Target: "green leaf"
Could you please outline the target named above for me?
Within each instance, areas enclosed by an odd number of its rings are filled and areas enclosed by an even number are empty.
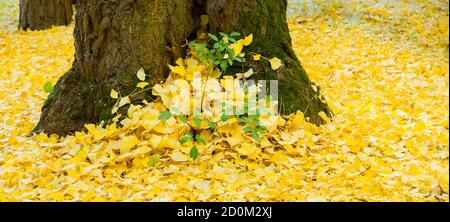
[[[219,32],[219,34],[223,37],[230,37],[228,35],[222,32]]]
[[[239,36],[242,35],[238,32],[233,32],[229,35],[232,37],[235,36]]]
[[[202,123],[201,119],[197,118],[194,118],[193,121],[194,122],[196,126],[201,126],[201,121]]]
[[[210,33],[208,33],[208,36],[212,39],[217,42],[218,41],[219,41],[218,37]]]
[[[208,56],[208,60],[212,61],[214,64],[216,61],[214,54],[209,54]],[[219,62],[220,64],[220,61]]]
[[[260,141],[261,139],[259,135],[256,131],[256,130],[252,132],[252,136],[256,141]]]
[[[248,122],[248,118],[246,117],[240,117],[238,120],[239,122],[246,123]]]
[[[190,151],[190,158],[195,161],[198,157],[199,154],[198,151],[197,147],[193,146]]]
[[[228,66],[228,64],[226,60],[225,60],[221,62],[220,66],[223,72],[225,72],[227,70]]]
[[[160,112],[160,114],[158,118],[160,120],[167,120],[171,118],[172,116],[172,114],[168,111],[164,111],[166,112]]]
[[[196,140],[204,145],[206,145],[205,139],[204,141],[203,139],[198,133],[195,137]]]
[[[223,122],[225,122],[229,120],[230,118],[230,116],[224,114],[224,115],[221,116],[222,123]]]
[[[256,129],[255,127],[255,131],[260,134],[264,134],[266,131],[267,130],[261,127],[257,127]]]
[[[209,119],[205,119],[206,123],[213,129],[216,129],[216,124],[210,120]]]
[[[186,142],[192,141],[192,136],[185,136],[187,137],[182,137],[184,138],[180,139],[180,143],[183,144],[188,143]]]
[[[204,49],[202,48],[200,48],[196,51],[197,55],[201,55],[202,54]]]
[[[221,44],[221,46],[225,48],[228,48],[229,44],[229,43],[223,41],[219,43]]]
[[[227,50],[231,57],[235,57],[235,53],[234,50],[230,49],[228,50]]]
[[[149,160],[147,164],[152,167],[153,167],[158,163],[159,159],[159,155],[157,154],[153,155],[152,155]]]
[[[188,125],[190,125],[190,124],[187,119],[183,116],[182,115],[178,115],[178,118],[183,122]]]
[[[252,134],[252,136],[255,140],[260,141],[261,139],[261,135],[265,134],[266,132],[265,128],[261,127],[255,127],[257,128],[253,129]]]
[[[248,126],[246,126],[241,129],[245,132],[253,132],[254,130],[254,129]]]
[[[47,93],[52,93],[54,90],[54,86],[50,83],[52,82],[46,82],[43,87],[44,91]]]

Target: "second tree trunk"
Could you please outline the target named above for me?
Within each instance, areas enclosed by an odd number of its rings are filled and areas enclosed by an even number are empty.
[[[42,30],[50,28],[53,26],[57,26],[68,25],[72,20],[73,11],[72,8],[72,0],[20,0],[20,7],[19,28],[26,30]]]

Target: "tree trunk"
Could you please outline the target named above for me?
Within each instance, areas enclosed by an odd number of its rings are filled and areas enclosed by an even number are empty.
[[[72,20],[73,11],[72,6],[72,0],[20,0],[20,7],[19,28],[25,30],[42,30],[50,28],[53,26],[63,26],[69,25]]]
[[[310,81],[292,49],[286,17],[287,0],[268,1],[264,0],[93,0],[77,0],[76,24],[74,33],[76,50],[73,66],[69,72],[62,76],[44,105],[41,119],[33,132],[55,133],[62,135],[82,129],[85,123],[96,123],[110,118],[111,108],[114,102],[109,96],[111,89],[118,89],[126,93],[134,90],[136,83],[135,73],[142,67],[151,75],[151,85],[165,80],[169,73],[168,64],[172,64],[185,53],[183,46],[187,40],[193,40],[200,27],[200,15],[208,14],[210,18],[209,31],[215,33],[220,31],[229,33],[233,31],[254,35],[254,41],[250,47],[251,51],[260,53],[268,57],[278,57],[284,62],[284,66],[276,71],[271,70],[269,63],[248,64],[258,71],[256,79],[270,80],[279,79],[279,97],[282,101],[283,113],[290,113],[300,109],[315,123],[322,123],[317,112],[322,111],[331,115],[329,108],[316,97]]]

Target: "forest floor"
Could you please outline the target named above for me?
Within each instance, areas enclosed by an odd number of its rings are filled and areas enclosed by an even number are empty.
[[[0,201],[423,201],[449,201],[449,26],[448,1],[419,0],[415,1],[314,1],[308,4],[294,4],[290,6],[290,28],[295,50],[311,79],[321,86],[323,93],[335,114],[333,122],[321,127],[315,127],[303,121],[300,114],[286,117],[287,125],[279,126],[259,143],[243,137],[236,141],[232,132],[229,138],[217,138],[210,135],[207,146],[199,146],[200,155],[197,161],[188,160],[185,149],[172,144],[168,135],[160,131],[160,136],[147,139],[135,131],[140,123],[119,129],[112,127],[105,129],[89,125],[87,132],[62,138],[41,136],[26,137],[39,120],[40,110],[47,96],[42,87],[48,80],[54,84],[61,75],[70,68],[74,53],[72,27],[58,27],[42,32],[17,31],[18,0],[1,0],[0,8]],[[253,146],[261,148],[256,158],[242,155],[241,146]],[[159,162],[149,165],[150,154],[164,146]],[[126,146],[134,152],[117,154],[116,149]]]

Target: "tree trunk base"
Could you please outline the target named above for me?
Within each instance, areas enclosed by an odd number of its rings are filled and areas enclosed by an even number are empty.
[[[50,94],[42,109],[42,114],[38,124],[33,130],[32,133],[39,133],[41,132],[62,135],[83,129],[85,123],[97,121],[92,115],[94,112],[94,102],[92,96],[92,89],[89,88],[89,84],[81,80],[80,76],[78,71],[72,69],[61,77],[57,84],[56,84],[54,92]]]
[[[254,80],[279,80],[279,101],[282,114],[289,114],[301,110],[314,124],[323,124],[322,118],[317,113],[324,111],[330,118],[332,114],[328,106],[319,99],[319,91],[315,89],[292,49],[291,40],[286,19],[287,0],[272,1],[262,0],[146,0],[78,0],[77,5],[76,21],[74,34],[76,50],[73,68],[61,78],[43,108],[41,119],[33,132],[64,135],[81,130],[88,123],[98,123],[109,118],[114,101],[109,96],[111,89],[117,89],[125,95],[136,87],[136,72],[142,67],[150,77],[150,85],[158,83],[166,78],[170,71],[167,64],[172,64],[185,53],[183,46],[189,40],[193,40],[200,28],[200,15],[209,15],[208,32],[216,34],[220,32],[230,33],[234,31],[247,35],[254,34],[254,42],[246,49],[250,52],[259,53],[269,58],[276,57],[282,60],[284,65],[276,71],[272,70],[268,62],[253,62],[250,55],[243,67],[236,67],[236,72],[252,67],[255,71]],[[151,93],[140,96],[149,98]]]
[[[28,30],[44,30],[52,27],[53,26],[66,26],[70,24],[72,20],[73,11],[72,6],[72,0],[20,0],[20,10],[19,25],[19,29]]]

